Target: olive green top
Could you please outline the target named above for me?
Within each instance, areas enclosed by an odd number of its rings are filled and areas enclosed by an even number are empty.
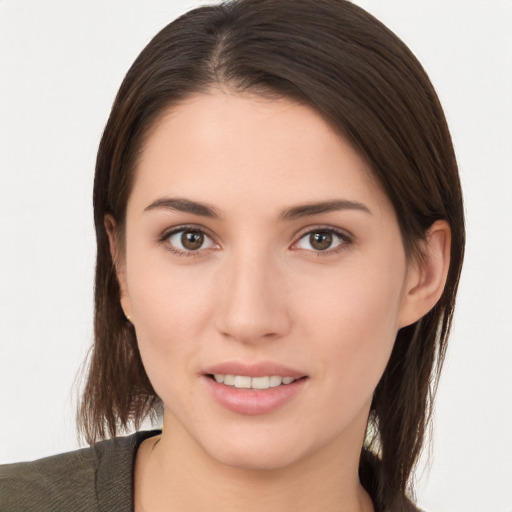
[[[160,431],[142,431],[129,436],[100,442],[91,447],[34,461],[4,465],[0,466],[0,512],[133,512],[133,475],[135,459],[138,447],[146,439],[161,433]],[[366,472],[365,485],[373,500],[376,512],[384,512],[375,499],[374,467],[369,457]],[[405,498],[403,504],[399,506],[400,512],[421,512]]]
[[[135,458],[139,445],[146,439],[160,433],[159,431],[143,431],[127,437],[122,437],[98,443],[91,447],[30,462],[18,463],[0,466],[0,512],[133,512],[133,471]]]

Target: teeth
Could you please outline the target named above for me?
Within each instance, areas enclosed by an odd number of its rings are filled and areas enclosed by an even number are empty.
[[[235,382],[235,376],[233,375],[224,375],[224,384],[234,386]]]
[[[282,380],[281,377],[277,376],[271,376],[269,380],[269,386],[272,387],[276,387],[280,385]]]
[[[269,385],[270,381],[270,377],[266,376],[262,377],[253,377],[251,380],[251,388],[254,389],[267,389],[271,386]]]
[[[238,388],[263,390],[266,389],[284,384],[285,385],[290,384],[297,379],[290,377],[272,376],[254,377],[226,374],[214,374],[213,376],[216,382],[231,386]]]
[[[247,376],[235,376],[234,381],[234,386],[237,388],[245,388],[250,389],[251,387],[251,378]]]

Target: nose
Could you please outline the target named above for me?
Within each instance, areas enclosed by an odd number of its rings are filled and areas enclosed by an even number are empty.
[[[267,255],[244,252],[227,260],[220,279],[218,303],[218,329],[222,335],[246,344],[255,343],[265,340],[277,339],[288,333],[291,327],[290,316],[287,307],[287,292],[282,273],[279,269],[279,265]]]

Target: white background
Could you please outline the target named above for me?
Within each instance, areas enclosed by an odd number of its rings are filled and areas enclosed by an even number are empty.
[[[148,40],[169,21],[199,1],[90,1],[0,0],[0,459],[2,463],[36,458],[76,448],[74,417],[76,401],[75,377],[92,339],[92,289],[95,248],[91,200],[95,152],[116,91],[128,67]],[[467,256],[462,279],[454,331],[438,396],[431,467],[418,472],[418,502],[429,512],[512,512],[512,319],[512,0],[361,0],[357,2],[386,23],[411,47],[427,69],[444,105],[456,147],[465,195],[468,233]]]

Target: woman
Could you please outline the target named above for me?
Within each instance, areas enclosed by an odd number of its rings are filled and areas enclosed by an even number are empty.
[[[415,510],[407,497],[411,473],[420,451],[431,408],[430,383],[441,367],[452,317],[464,246],[462,202],[456,164],[446,123],[434,90],[418,62],[396,36],[361,9],[345,1],[245,0],[191,11],[162,30],[139,56],[122,83],[99,147],[94,190],[95,221],[98,246],[96,281],[95,343],[80,413],[81,427],[92,448],[32,463],[4,467],[1,474],[2,510],[99,510],[229,510],[242,507],[247,510]],[[163,410],[163,430],[100,442],[149,416]]]

